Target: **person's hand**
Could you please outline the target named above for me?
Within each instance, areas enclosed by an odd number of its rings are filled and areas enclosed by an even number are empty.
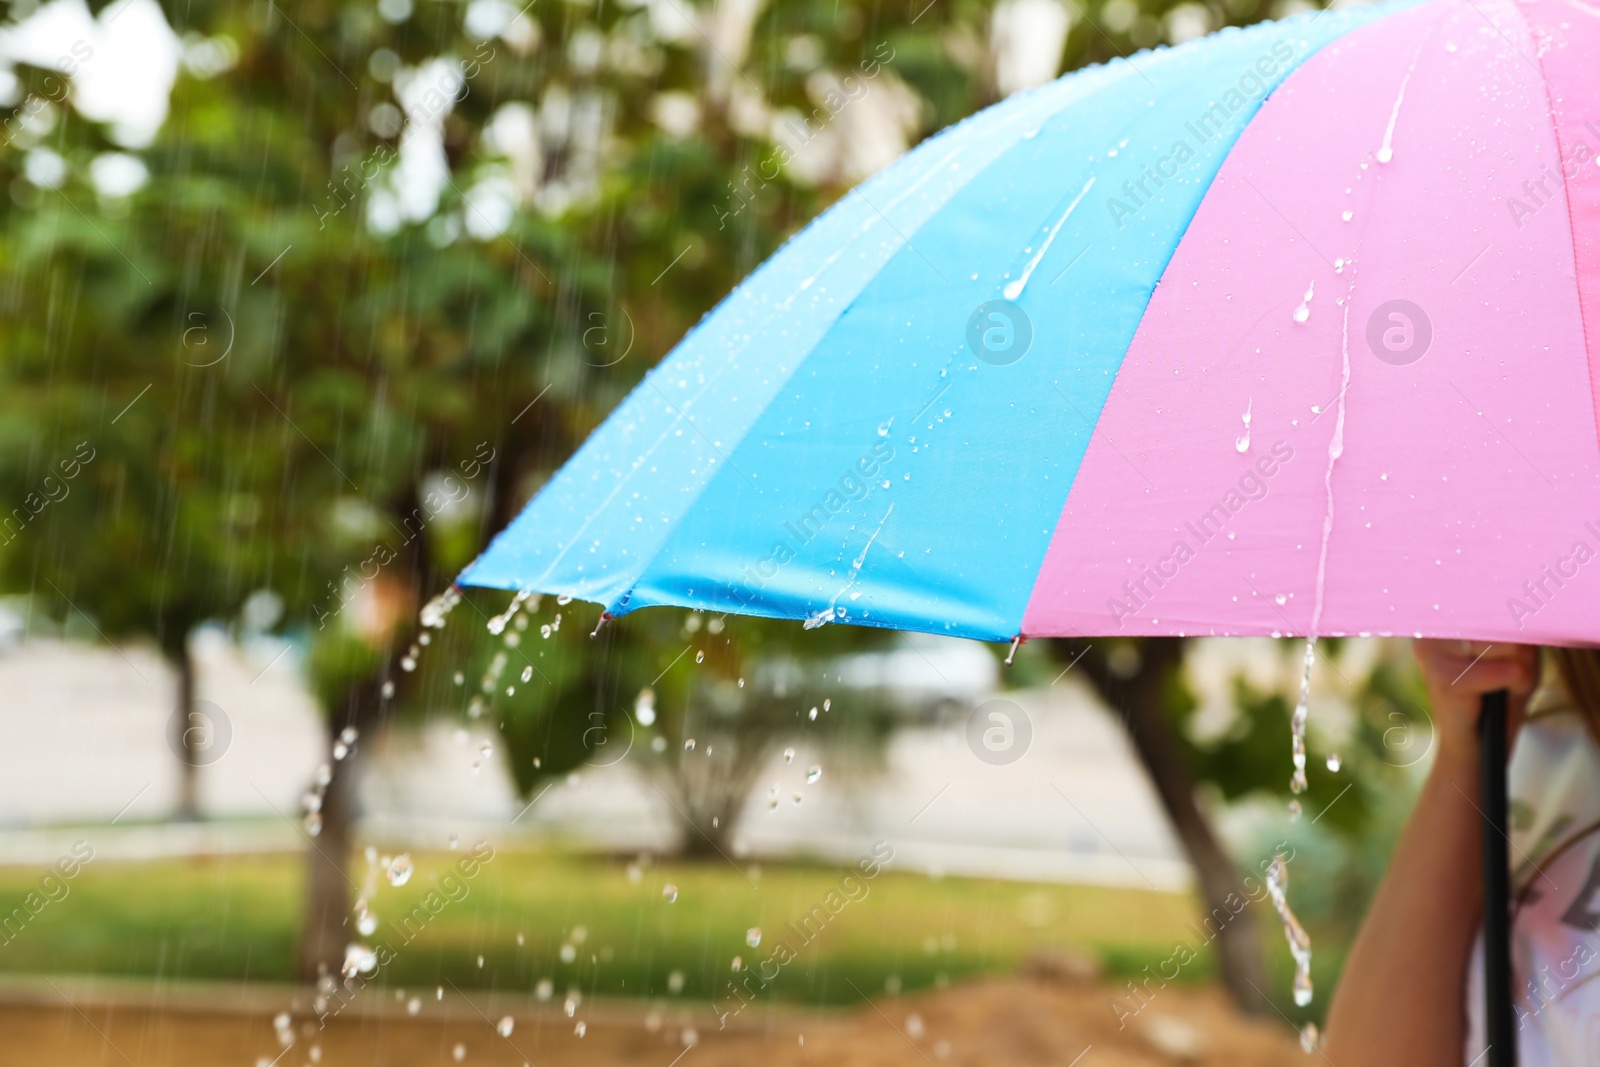
[[[1526,704],[1539,679],[1540,661],[1536,645],[1490,644],[1457,640],[1418,640],[1412,645],[1427,687],[1435,723],[1440,758],[1476,762],[1476,728],[1482,695],[1499,689],[1509,690],[1508,747],[1521,723]]]

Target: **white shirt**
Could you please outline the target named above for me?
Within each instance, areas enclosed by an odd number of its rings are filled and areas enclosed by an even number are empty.
[[[1512,957],[1519,1067],[1551,1067],[1600,1063],[1600,903],[1600,750],[1559,689],[1551,686],[1534,694],[1529,719],[1519,732],[1509,767],[1513,892]],[[1469,965],[1466,998],[1468,1025],[1465,1062],[1479,1064],[1484,1045],[1481,929]]]

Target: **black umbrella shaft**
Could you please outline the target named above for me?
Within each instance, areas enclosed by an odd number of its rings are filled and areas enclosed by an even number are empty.
[[[1510,943],[1511,932],[1509,840],[1508,836],[1507,737],[1508,692],[1501,690],[1482,695],[1479,724],[1482,862],[1484,914],[1484,1012],[1488,1067],[1514,1067],[1517,1062]]]

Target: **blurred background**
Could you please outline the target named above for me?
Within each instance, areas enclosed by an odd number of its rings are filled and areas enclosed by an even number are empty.
[[[1311,788],[1290,803],[1290,728],[1304,646],[1264,640],[1033,641],[1023,648],[659,610],[600,624],[596,606],[450,587],[450,582],[652,365],[734,284],[829,203],[941,127],[1074,68],[1312,6],[1304,3],[1029,0],[446,0],[23,1],[0,15],[0,1062],[69,1064],[600,1063],[695,1059],[934,1063],[1273,1063],[1300,1056],[1296,1031],[1317,1020],[1427,760],[1432,737],[1404,642],[1324,640],[1311,681]],[[1315,998],[1296,1004],[1277,888],[1313,937]]]

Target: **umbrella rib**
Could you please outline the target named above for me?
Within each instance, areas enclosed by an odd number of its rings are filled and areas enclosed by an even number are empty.
[[[755,490],[759,493],[760,489],[746,473],[734,463],[728,455],[697,426],[689,416],[669,399],[651,379],[645,379],[657,394],[679,417],[699,434],[706,443]]]
[[[1100,427],[1097,422],[1092,422],[1090,429],[1090,436],[1099,435],[1147,484],[1152,489],[1158,489],[1143,472],[1123,453]],[[1091,422],[1062,390],[1056,382],[1051,381],[1052,388],[1061,396],[1080,418],[1087,422]]]
[[[896,233],[905,244],[918,254],[942,280],[949,284],[949,280],[917,246],[897,227],[888,218],[876,205],[861,192],[859,186],[852,191],[876,213],[882,218],[885,224]]]

